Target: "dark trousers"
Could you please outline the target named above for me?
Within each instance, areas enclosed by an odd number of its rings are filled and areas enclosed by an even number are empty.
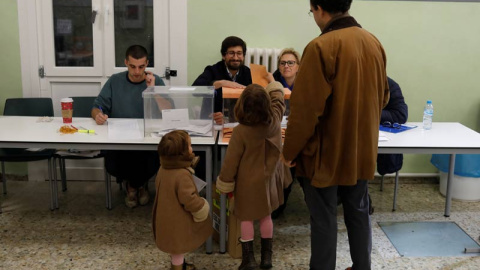
[[[118,151],[111,150],[107,151],[104,151],[105,157],[105,166],[108,173],[114,176],[118,179],[125,180],[128,182],[129,186],[136,189],[145,185],[150,178],[157,173],[160,165],[158,153],[155,151]]]
[[[316,188],[312,186],[308,178],[296,177],[302,183],[306,203],[310,213],[311,233],[311,248],[310,269],[314,270],[321,269],[335,269],[336,265],[337,225],[337,197],[342,202],[344,210],[344,218],[347,229],[350,249],[350,253],[353,264],[353,270],[367,270],[371,269],[371,251],[372,241],[371,226],[369,212],[368,187],[366,180],[358,180],[356,186],[335,186],[323,188]]]

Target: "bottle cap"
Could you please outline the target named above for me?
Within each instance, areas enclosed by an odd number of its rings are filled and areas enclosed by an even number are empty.
[[[427,104],[431,104],[433,102],[431,100],[427,100]]]

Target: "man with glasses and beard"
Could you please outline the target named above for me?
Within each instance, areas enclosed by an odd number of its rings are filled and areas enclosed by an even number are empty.
[[[215,90],[213,109],[213,115],[211,115],[211,99],[204,99],[202,103],[201,114],[201,118],[213,117],[216,124],[223,124],[224,120],[223,109],[223,102],[222,87],[237,88],[244,88],[252,83],[252,79],[250,69],[244,65],[244,61],[246,52],[246,44],[241,38],[234,36],[229,36],[223,40],[221,47],[222,60],[213,65],[208,65],[193,83],[193,86],[214,86]],[[197,152],[200,160],[195,170],[195,175],[202,179],[206,178],[205,161],[205,156],[204,152]],[[226,103],[226,107],[229,112],[229,120],[233,121],[233,110],[237,99],[228,99]]]
[[[212,116],[216,124],[223,124],[223,119],[222,106],[223,100],[222,91],[222,87],[237,88],[243,88],[252,83],[250,69],[244,65],[244,61],[246,52],[246,43],[241,38],[234,36],[229,36],[223,40],[221,47],[222,60],[213,65],[207,66],[202,74],[194,81],[193,86],[214,86],[215,90],[214,107],[214,113]],[[206,99],[202,105],[202,115],[208,113],[208,108],[210,108],[211,104],[206,104]],[[233,107],[235,104],[235,100],[230,111],[233,118]]]

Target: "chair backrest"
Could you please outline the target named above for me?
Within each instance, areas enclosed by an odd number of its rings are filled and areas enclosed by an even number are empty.
[[[73,117],[91,117],[91,111],[93,107],[94,100],[96,99],[96,96],[83,96],[79,97],[71,97],[73,100]]]
[[[37,97],[35,98],[12,98],[6,99],[3,115],[10,116],[48,116],[53,117],[54,113],[52,99],[50,98],[43,98]]]

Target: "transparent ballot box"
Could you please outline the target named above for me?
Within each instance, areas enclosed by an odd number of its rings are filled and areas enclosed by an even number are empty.
[[[173,130],[185,130],[192,136],[198,136],[209,137],[213,136],[213,120],[212,116],[213,112],[213,108],[214,88],[203,86],[157,86],[153,87],[149,87],[142,92],[144,107],[144,137],[160,137]]]
[[[224,118],[224,124],[228,125],[226,126],[231,126],[227,124],[229,124],[235,123],[236,121],[234,114],[234,108],[237,101],[244,89],[240,89],[224,87],[222,89],[223,100],[222,105],[222,111]]]

